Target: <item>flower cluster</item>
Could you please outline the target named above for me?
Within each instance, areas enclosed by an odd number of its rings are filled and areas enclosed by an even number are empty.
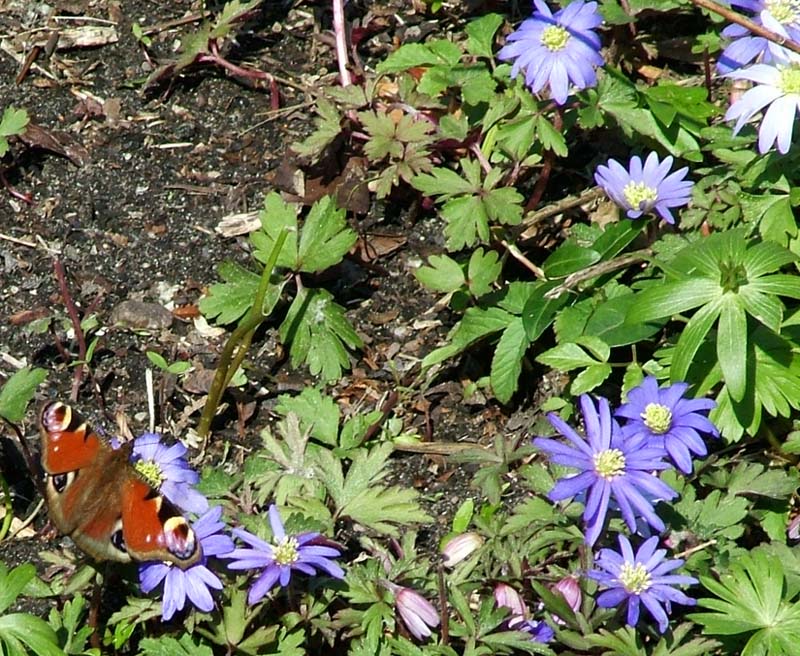
[[[199,562],[185,569],[163,562],[142,563],[139,570],[140,586],[146,594],[163,584],[162,618],[167,621],[184,608],[187,600],[201,611],[210,612],[214,606],[212,591],[222,589],[222,582],[210,567],[212,559],[231,559],[229,570],[256,570],[259,574],[248,595],[249,604],[257,603],[277,584],[286,588],[294,571],[314,576],[321,571],[334,578],[343,578],[345,572],[332,560],[340,555],[339,550],[325,543],[319,533],[305,533],[294,536],[287,534],[275,504],[270,506],[268,513],[273,539],[273,545],[242,529],[233,529],[232,534],[251,548],[236,548],[233,540],[227,533],[227,526],[222,520],[222,506],[209,508],[208,500],[194,487],[200,477],[185,460],[186,448],[180,443],[167,447],[156,434],[145,434],[134,441],[131,464],[172,503],[186,511],[202,515],[191,525],[201,545],[203,555]]]
[[[683,398],[688,386],[680,382],[660,389],[654,377],[649,377],[628,393],[628,401],[617,409],[613,417],[609,401],[600,397],[596,404],[586,394],[580,398],[585,438],[554,413],[548,416],[550,423],[569,443],[549,438],[535,438],[533,444],[549,455],[552,462],[575,469],[577,473],[558,480],[548,495],[553,502],[574,497],[584,502],[585,542],[592,547],[602,534],[609,511],[618,509],[631,533],[645,533],[647,526],[661,533],[666,527],[654,509],[655,501],[673,499],[678,494],[658,477],[657,473],[675,466],[684,473],[692,472],[692,455],[704,456],[708,453],[701,434],[718,436],[718,432],[705,414],[716,405],[711,400]],[[662,632],[666,629],[670,603],[693,604],[693,600],[670,586],[697,582],[691,577],[666,574],[683,565],[682,560],[665,560],[666,550],[656,550],[658,536],[649,537],[635,554],[627,537],[619,535],[620,554],[605,548],[599,552],[596,569],[587,573],[606,589],[597,599],[598,606],[613,607],[627,601],[627,623],[634,626],[638,620],[641,602],[657,621]]]
[[[586,434],[585,438],[553,412],[548,417],[551,424],[572,445],[550,438],[535,438],[533,444],[549,455],[552,462],[576,469],[579,473],[559,480],[548,495],[553,502],[574,497],[585,498],[584,521],[586,525],[585,541],[591,546],[596,542],[602,532],[611,503],[619,509],[630,531],[637,531],[637,517],[657,531],[663,531],[665,527],[652,506],[656,500],[671,500],[677,494],[656,476],[655,472],[671,468],[668,457],[683,471],[689,473],[692,467],[689,451],[701,456],[707,453],[699,432],[717,436],[716,429],[703,413],[714,406],[714,402],[706,399],[693,400],[682,398],[687,386],[682,382],[660,390],[654,378],[648,377],[628,394],[628,402],[617,410],[616,416],[628,420],[622,427],[612,415],[608,399],[599,398],[596,406],[587,394],[579,399]]]

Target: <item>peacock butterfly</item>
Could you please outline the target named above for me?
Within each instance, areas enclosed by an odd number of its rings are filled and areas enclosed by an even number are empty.
[[[130,561],[166,561],[185,569],[202,559],[202,547],[193,530],[175,506],[166,499],[143,478],[130,463],[131,442],[116,450],[88,426],[85,420],[72,408],[60,402],[51,402],[42,409],[40,417],[41,439],[41,461],[46,477],[45,491],[51,520],[60,531],[70,537],[80,549],[97,560]]]

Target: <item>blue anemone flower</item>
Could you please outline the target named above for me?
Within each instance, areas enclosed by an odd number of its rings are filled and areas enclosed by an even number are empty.
[[[161,442],[161,436],[154,433],[145,433],[134,440],[132,451],[132,461],[136,469],[173,504],[184,511],[202,514],[208,510],[208,502],[205,496],[194,488],[200,477],[189,465],[185,457],[188,449],[179,442],[171,446],[167,446]]]
[[[659,539],[655,536],[645,541],[634,555],[631,544],[625,536],[619,535],[620,554],[608,548],[599,552],[596,564],[600,569],[588,571],[588,576],[596,580],[607,589],[597,597],[597,605],[604,608],[613,608],[627,601],[627,625],[634,626],[638,621],[642,603],[657,622],[661,634],[666,630],[672,602],[693,606],[697,602],[672,586],[683,584],[697,584],[697,579],[690,576],[668,574],[683,564],[683,559],[665,560],[666,550],[656,549]]]
[[[756,64],[745,69],[733,71],[726,75],[731,78],[748,80],[757,83],[729,108],[725,115],[725,120],[737,120],[733,131],[736,135],[752,117],[764,111],[758,133],[758,148],[760,153],[764,154],[776,144],[778,152],[786,155],[791,145],[795,119],[800,106],[800,57],[787,51],[769,64]]]
[[[207,566],[208,558],[223,556],[234,549],[234,544],[230,536],[220,534],[227,526],[221,521],[222,507],[216,505],[191,525],[202,546],[203,558],[196,564],[184,570],[169,563],[159,562],[143,563],[139,568],[140,587],[145,593],[149,593],[163,581],[162,619],[166,622],[177,612],[183,610],[187,599],[199,610],[209,613],[213,608],[213,600],[210,589],[220,590],[223,586],[219,578]]]
[[[549,83],[551,96],[557,104],[562,105],[567,101],[570,83],[579,90],[595,86],[597,82],[595,68],[603,65],[603,59],[599,52],[601,45],[599,37],[594,30],[603,22],[597,10],[597,3],[576,0],[554,14],[542,0],[533,0],[536,10],[531,17],[522,22],[518,29],[508,36],[507,43],[498,53],[499,60],[514,60],[510,76],[515,77],[524,70],[526,83],[533,93],[538,93]]]
[[[647,444],[652,446],[661,445],[680,471],[689,474],[692,470],[692,453],[699,456],[705,456],[708,452],[700,433],[706,433],[716,437],[720,436],[717,429],[704,413],[716,406],[715,400],[707,399],[687,399],[682,397],[688,387],[687,383],[677,383],[664,388],[659,388],[656,379],[650,376],[628,393],[628,401],[617,410],[616,415],[629,420],[622,428],[623,433],[630,436],[643,436]]]
[[[690,200],[693,183],[685,179],[688,166],[671,173],[673,157],[667,156],[661,163],[656,152],[650,152],[643,165],[641,158],[637,156],[632,157],[627,170],[618,162],[612,159],[605,165],[598,165],[595,174],[595,180],[615,203],[624,210],[629,218],[636,219],[647,213],[654,211],[664,220],[672,225],[676,222],[669,208],[686,205]]]
[[[263,570],[250,589],[248,595],[248,603],[254,604],[261,600],[278,582],[282,587],[288,586],[293,570],[314,576],[320,570],[335,578],[344,578],[344,571],[332,559],[340,556],[340,552],[333,547],[317,544],[320,539],[320,533],[310,532],[292,536],[287,535],[276,506],[274,504],[269,507],[268,514],[273,536],[273,545],[242,529],[233,529],[233,534],[252,547],[235,549],[226,556],[234,561],[228,564],[228,569],[239,570],[257,569]]]
[[[768,63],[786,51],[783,47],[763,37],[753,34],[746,28],[737,24],[731,24],[722,31],[722,36],[732,40],[725,48],[717,60],[717,70],[721,73],[728,73],[752,63]],[[787,39],[800,43],[800,4],[795,0],[731,0],[731,5],[752,12],[752,21]]]
[[[652,499],[672,499],[678,494],[653,474],[654,470],[663,470],[671,467],[663,458],[663,448],[647,445],[641,437],[626,438],[616,422],[612,419],[608,401],[603,398],[598,399],[597,409],[588,395],[581,395],[580,402],[586,435],[582,437],[556,414],[550,412],[548,419],[558,432],[569,440],[572,446],[550,438],[537,438],[532,441],[535,446],[548,454],[552,462],[577,469],[579,473],[559,480],[547,496],[554,501],[577,496],[588,490],[583,516],[586,526],[585,542],[590,546],[595,543],[602,530],[611,499],[617,504],[629,529],[635,532],[638,513],[656,531],[664,531],[665,525],[654,511]]]

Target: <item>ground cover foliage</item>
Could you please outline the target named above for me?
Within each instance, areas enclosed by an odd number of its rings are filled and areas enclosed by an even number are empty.
[[[273,416],[234,468],[192,459],[185,446],[149,433],[133,442],[133,465],[191,519],[205,556],[186,570],[158,561],[108,569],[50,554],[48,571],[0,563],[0,653],[275,654],[429,655],[468,654],[793,654],[800,636],[800,559],[792,545],[800,536],[794,509],[800,434],[793,425],[800,402],[800,289],[794,125],[800,94],[800,5],[790,0],[628,0],[463,5],[433,0],[405,8],[437,28],[362,63],[372,26],[359,23],[360,4],[332,2],[340,77],[313,90],[314,126],[293,144],[294,176],[320,180],[316,196],[265,189],[240,234],[248,258],[216,260],[197,308],[207,332],[221,338],[205,403],[187,404],[184,440],[199,448],[220,443],[231,414],[215,417],[225,401],[239,406],[271,395]],[[369,408],[343,402],[336,390],[368,356],[369,334],[355,324],[339,279],[348,260],[370,251],[356,228],[367,209],[417,205],[416,221],[436,226],[436,247],[414,270],[416,288],[437,294],[435,308],[452,326],[435,347],[396,367],[391,399]],[[131,29],[151,74],[132,82],[145,94],[167,94],[183,77],[217,71],[263,90],[278,106],[281,81],[253,62],[234,61],[229,46],[259,24],[261,2],[233,0],[181,29],[178,53],[159,52],[138,22]],[[532,407],[522,435],[503,432],[457,444],[429,442],[402,412],[435,384],[459,376],[463,402],[504,411]],[[68,320],[45,324],[71,361],[74,397],[92,377],[103,336],[99,317],[70,306],[67,276],[55,267]],[[409,450],[467,472],[471,483],[456,511],[439,521],[415,486],[392,473]],[[30,148],[52,145],[21,103],[3,107],[0,142],[5,192],[17,203],[30,201],[12,175]],[[21,367],[0,389],[0,416],[10,428],[23,423],[48,373],[44,367]],[[259,343],[275,339],[305,383],[290,393],[260,392]],[[194,363],[151,350],[146,357],[160,375],[184,380]],[[13,542],[14,495],[3,470],[1,539]],[[60,600],[45,613],[24,605],[31,599]],[[552,393],[535,392],[542,377],[561,381]],[[472,357],[469,380],[458,364]]]

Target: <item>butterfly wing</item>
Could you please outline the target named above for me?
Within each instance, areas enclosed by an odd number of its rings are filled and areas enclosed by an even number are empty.
[[[52,521],[61,532],[70,536],[78,547],[97,560],[114,560],[118,562],[164,560],[185,568],[202,559],[202,548],[188,522],[175,507],[139,476],[129,462],[129,448],[115,450],[92,430],[76,411],[63,403],[55,402],[44,406],[41,415],[42,466],[47,476],[46,493]]]

